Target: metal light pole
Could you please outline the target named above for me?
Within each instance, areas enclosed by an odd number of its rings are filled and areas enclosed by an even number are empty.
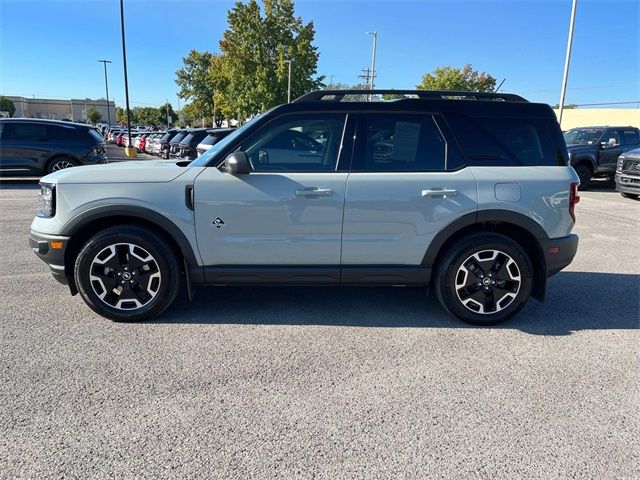
[[[561,126],[564,105],[566,89],[567,84],[573,38],[573,34],[577,4],[577,0],[573,0],[572,5],[571,15],[568,39],[566,52],[564,72],[559,106],[558,121],[559,125]]]
[[[376,69],[375,71],[376,63],[377,40],[377,32],[365,32],[369,35],[373,35],[373,46],[372,61],[370,81],[370,89],[373,90],[375,85],[375,81],[374,81],[376,74]]]
[[[107,108],[108,122],[109,128],[111,125],[110,112],[109,97],[108,90],[107,69],[107,63],[112,63],[111,61],[107,60],[99,60],[97,61],[104,64],[105,87],[106,89],[106,98]]]
[[[166,105],[167,123],[167,129],[171,128],[170,127],[169,108],[169,103],[167,98],[166,101]]]
[[[292,60],[285,60],[288,64],[288,93],[287,97],[288,99],[288,103],[291,103],[291,82],[292,64]]]
[[[128,141],[128,146],[125,150],[125,155],[130,156],[135,156],[135,149],[130,148],[132,144],[131,139],[131,124],[130,111],[128,87],[127,67],[126,56],[125,36],[124,17],[124,0],[120,0],[121,33],[122,35],[123,61],[124,71],[125,91],[126,107],[127,119]],[[133,153],[130,151],[133,150]]]

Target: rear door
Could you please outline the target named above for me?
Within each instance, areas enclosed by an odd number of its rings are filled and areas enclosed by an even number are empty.
[[[342,253],[343,279],[345,283],[367,283],[377,275],[374,271],[370,278],[365,270],[354,268],[360,266],[387,266],[388,272],[399,266],[420,266],[428,246],[438,232],[458,217],[477,211],[477,192],[475,177],[463,164],[461,156],[440,119],[429,114],[371,113],[359,117],[358,138],[351,173],[348,180],[345,206]],[[398,283],[404,283],[400,277]]]

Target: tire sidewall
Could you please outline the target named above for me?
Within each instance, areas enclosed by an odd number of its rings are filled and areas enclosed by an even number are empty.
[[[176,296],[179,288],[179,271],[175,257],[172,251],[168,248],[150,232],[132,227],[115,227],[97,234],[90,239],[81,250],[76,260],[74,272],[75,281],[82,298],[92,310],[104,317],[117,321],[136,321],[148,319],[161,313],[172,303]],[[157,263],[161,276],[160,287],[154,298],[147,304],[139,309],[131,310],[120,310],[110,306],[101,300],[94,291],[89,278],[90,268],[95,256],[105,248],[116,243],[131,243],[139,246],[152,255]]]
[[[466,322],[478,325],[490,325],[499,323],[513,316],[523,308],[529,298],[533,284],[533,270],[531,261],[525,251],[516,243],[507,237],[496,234],[481,234],[462,242],[453,248],[445,258],[439,270],[436,285],[438,297],[442,304],[449,313]],[[455,281],[458,270],[464,261],[472,255],[483,250],[496,250],[506,253],[515,261],[520,271],[521,279],[520,289],[515,299],[501,311],[494,314],[482,314],[474,312],[465,307],[459,299],[455,287]]]

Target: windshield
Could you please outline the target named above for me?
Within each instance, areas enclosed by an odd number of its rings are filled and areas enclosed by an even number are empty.
[[[227,136],[215,144],[199,157],[197,159],[190,163],[190,166],[200,167],[204,166],[219,152],[224,149],[250,128],[255,122],[264,115],[264,113],[257,116],[241,127],[235,130]]]
[[[596,143],[604,133],[604,129],[573,129],[565,133],[564,136],[566,144],[584,144],[582,145],[592,144]]]

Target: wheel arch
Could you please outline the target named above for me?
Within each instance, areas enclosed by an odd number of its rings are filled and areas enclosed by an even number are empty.
[[[590,169],[592,173],[595,172],[596,164],[596,160],[590,156],[586,156],[584,155],[577,158],[573,161],[572,162],[572,166],[575,167],[579,165],[585,165]]]
[[[69,236],[70,240],[65,251],[65,272],[72,272],[75,260],[82,247],[91,236],[100,231],[116,225],[132,225],[146,228],[160,235],[180,258],[184,258],[189,265],[198,266],[196,255],[189,241],[180,228],[163,215],[143,207],[127,206],[105,206],[93,209],[78,216],[67,222],[61,231],[61,235]],[[68,279],[73,282],[72,276]]]
[[[431,267],[433,272],[437,275],[439,264],[452,245],[462,238],[471,233],[484,232],[502,234],[512,239],[522,246],[530,257],[534,270],[534,283],[531,296],[543,302],[546,294],[547,276],[545,257],[539,239],[549,239],[548,235],[538,223],[522,214],[514,212],[497,210],[482,210],[461,217],[450,224],[438,233],[430,244],[423,258],[422,265]]]

